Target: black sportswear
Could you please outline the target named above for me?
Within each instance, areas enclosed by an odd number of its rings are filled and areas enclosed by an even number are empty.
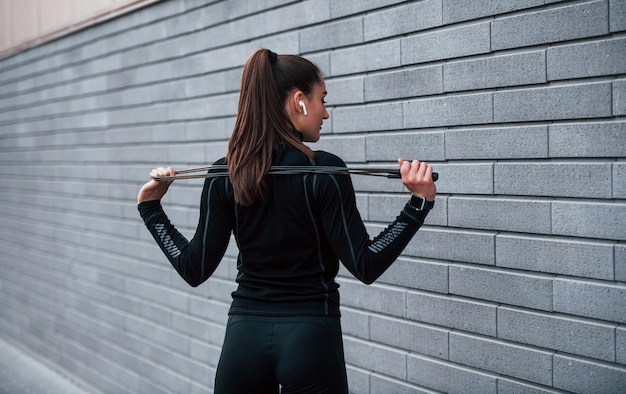
[[[247,208],[234,202],[232,187],[227,177],[206,178],[201,196],[199,224],[192,239],[188,242],[170,222],[158,201],[143,202],[137,206],[148,229],[180,276],[192,286],[200,285],[213,273],[223,256],[233,231],[239,249],[237,282],[239,288],[232,294],[233,300],[229,315],[245,314],[269,316],[339,316],[339,300],[338,285],[335,281],[340,261],[357,278],[368,285],[377,279],[396,259],[423,223],[429,210],[417,211],[407,205],[393,222],[374,239],[370,239],[357,209],[353,186],[349,175],[309,174],[267,176],[267,184],[263,201]],[[284,149],[277,151],[272,165],[293,166],[346,166],[341,159],[327,152],[317,151],[312,162],[298,150]],[[222,158],[214,164],[226,164]]]
[[[320,316],[275,316],[231,315],[228,321],[222,350],[215,378],[214,394],[238,394],[243,393],[266,394],[344,394],[348,394],[348,388],[340,321],[340,317]]]

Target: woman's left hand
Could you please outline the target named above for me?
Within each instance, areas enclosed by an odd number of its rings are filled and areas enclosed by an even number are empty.
[[[148,201],[161,200],[166,193],[173,180],[168,181],[164,180],[160,181],[151,180],[142,186],[137,197],[137,202],[140,203]],[[152,178],[164,176],[174,176],[176,171],[171,167],[166,168],[161,167],[151,170],[149,176]]]
[[[400,171],[403,183],[412,194],[421,195],[428,201],[434,201],[436,194],[436,187],[432,177],[432,167],[425,162],[421,162],[417,160],[407,161],[400,158],[398,160]]]

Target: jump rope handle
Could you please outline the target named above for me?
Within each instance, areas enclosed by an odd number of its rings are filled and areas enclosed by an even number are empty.
[[[394,179],[401,179],[400,171],[398,170],[394,170],[396,171],[390,171],[390,172],[387,176],[387,178]],[[439,176],[437,172],[433,172],[432,174],[432,178],[435,183],[437,181]]]

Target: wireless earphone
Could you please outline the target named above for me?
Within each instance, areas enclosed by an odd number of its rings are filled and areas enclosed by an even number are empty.
[[[303,112],[306,117],[308,115],[306,107],[303,101],[301,99],[299,102],[300,107],[302,107]]]

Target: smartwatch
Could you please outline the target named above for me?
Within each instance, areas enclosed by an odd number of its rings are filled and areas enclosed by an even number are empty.
[[[411,199],[409,203],[410,206],[417,211],[421,211],[429,209],[432,209],[434,206],[434,201],[427,201],[424,197],[420,195],[412,194]]]

